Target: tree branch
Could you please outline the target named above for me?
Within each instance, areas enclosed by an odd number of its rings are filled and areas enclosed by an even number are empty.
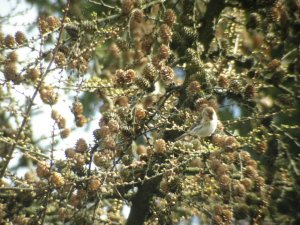
[[[217,17],[219,17],[220,14],[225,7],[225,1],[223,0],[213,0],[215,1],[210,1],[207,6],[207,10],[206,11],[202,21],[202,25],[198,30],[199,37],[198,40],[202,43],[204,47],[204,52],[202,53],[206,54],[209,48],[210,44],[214,37],[214,22]]]
[[[135,195],[132,200],[132,205],[130,213],[126,223],[126,225],[143,225],[148,213],[149,213],[150,203],[151,198],[152,198],[157,190],[158,187],[162,178],[162,174],[158,176],[153,179],[147,180],[142,184],[138,187],[138,191]]]

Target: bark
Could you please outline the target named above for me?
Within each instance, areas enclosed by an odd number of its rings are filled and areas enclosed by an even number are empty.
[[[201,22],[201,26],[198,30],[199,37],[198,40],[203,44],[204,48],[204,55],[208,51],[210,44],[214,37],[214,22],[216,18],[218,18],[222,11],[225,7],[225,0],[213,0],[208,3],[206,11],[202,21]]]
[[[147,180],[141,185],[138,188],[138,190],[132,200],[132,205],[130,213],[126,223],[126,225],[143,225],[149,213],[150,203],[152,198],[155,194],[156,193],[160,183],[162,176],[158,176],[154,178],[153,179]]]

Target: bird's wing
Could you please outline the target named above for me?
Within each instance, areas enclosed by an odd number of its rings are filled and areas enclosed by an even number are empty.
[[[202,122],[202,117],[200,116],[190,127],[188,130],[188,131],[192,131],[195,127],[199,126]]]
[[[197,127],[197,130],[198,129],[202,127],[198,127],[196,126],[199,126],[200,123],[201,125],[202,117],[201,115],[188,129],[186,132],[174,140],[176,140],[176,141],[181,139],[192,134],[192,131]]]

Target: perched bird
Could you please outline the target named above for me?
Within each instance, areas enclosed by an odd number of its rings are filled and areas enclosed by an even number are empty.
[[[190,136],[206,137],[211,136],[217,128],[218,120],[215,110],[211,107],[205,107],[202,111],[202,116],[200,122],[195,124],[185,133],[176,139],[177,140],[179,140],[187,136],[192,135]]]

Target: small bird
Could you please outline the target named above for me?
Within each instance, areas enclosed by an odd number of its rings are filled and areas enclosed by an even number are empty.
[[[215,110],[211,107],[206,106],[202,111],[202,117],[200,121],[200,123],[197,123],[193,126],[185,133],[176,139],[177,140],[179,140],[187,136],[192,135],[190,136],[206,137],[211,136],[215,131],[217,127],[218,121],[218,119]]]

